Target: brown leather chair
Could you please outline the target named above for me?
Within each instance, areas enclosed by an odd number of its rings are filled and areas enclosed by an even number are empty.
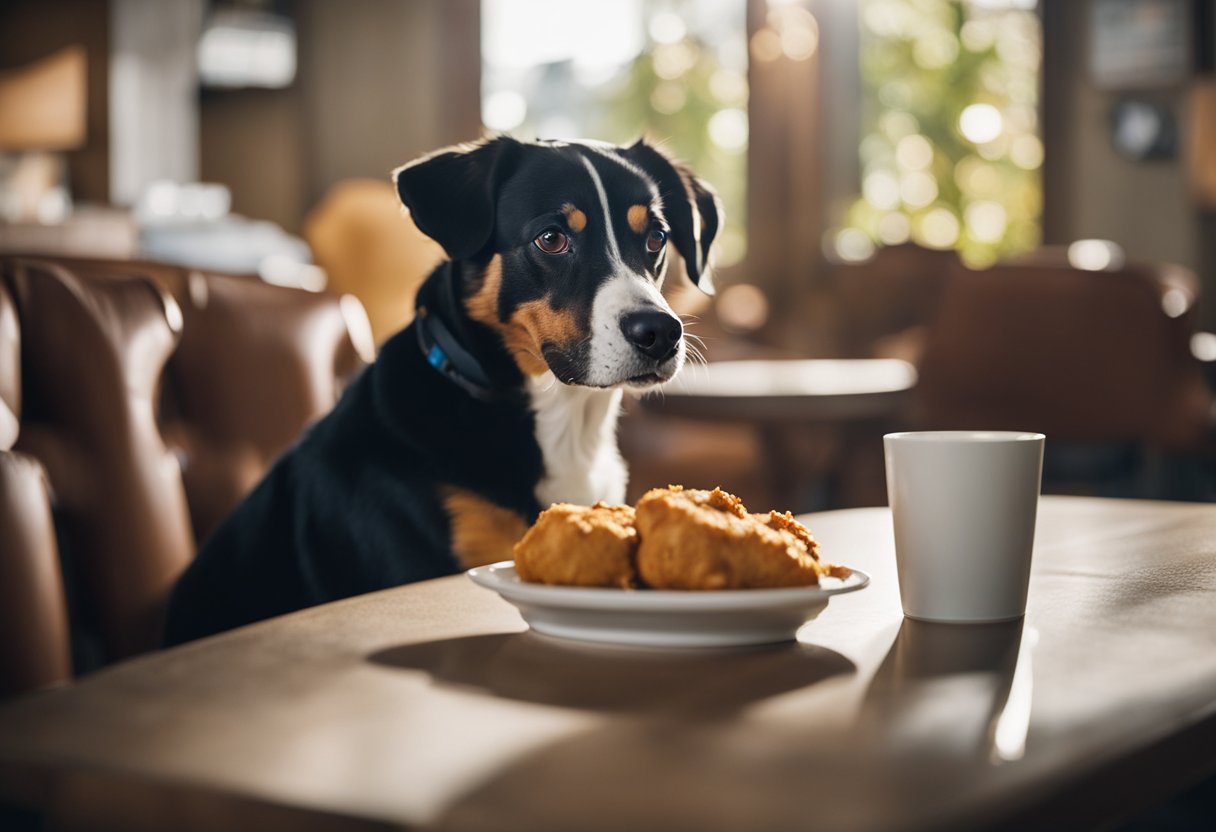
[[[196,540],[200,541],[224,518],[260,479],[272,461],[293,443],[303,428],[334,406],[345,384],[375,354],[370,339],[357,337],[366,327],[358,301],[266,284],[255,277],[215,274],[158,263],[57,258],[57,262],[86,277],[97,277],[123,273],[145,275],[175,298],[183,320],[180,341],[168,362],[159,418],[165,441],[179,458]]]
[[[1130,266],[1118,271],[1082,271],[1063,265],[1003,264],[978,273],[959,266],[952,270],[919,369],[918,393],[921,424],[927,428],[1040,430],[1052,440],[1085,443],[1139,443],[1166,451],[1190,451],[1210,443],[1214,401],[1189,346],[1198,289],[1194,274],[1178,266]]]
[[[334,407],[345,385],[365,363],[375,359],[370,341],[356,347],[347,311],[354,299],[307,293],[240,277],[192,272],[185,276],[187,290],[181,293],[184,324],[182,341],[170,362],[164,422],[166,436],[182,453],[185,481],[197,538],[202,540],[257,483],[271,463],[294,442],[304,428]]]
[[[152,647],[159,642],[161,616],[168,591],[196,549],[192,527],[202,534],[237,503],[306,424],[329,410],[352,375],[373,355],[358,301],[266,285],[255,278],[204,274],[163,264],[10,257],[0,258],[5,289],[0,306],[0,621],[6,624],[0,652],[0,688],[6,693],[70,679],[74,657],[77,671]]]
[[[864,262],[837,265],[832,271],[831,282],[837,305],[836,325],[838,350],[845,357],[892,357],[916,362],[923,348],[928,326],[936,315],[941,296],[951,271],[960,264],[954,251],[928,249],[911,243],[880,248],[872,258]]]
[[[11,296],[0,282],[0,634],[0,697],[68,681],[72,674],[68,618],[45,471],[35,460],[11,450],[17,438],[20,409],[20,328]]]
[[[163,366],[176,344],[180,321],[175,304],[151,279],[131,276],[86,280],[54,264],[32,260],[11,261],[6,278],[21,320],[23,411],[17,449],[39,460],[47,471],[66,538],[60,542],[75,578],[77,626],[98,632],[106,659],[115,659],[148,649],[158,644],[164,604],[173,582],[192,556],[194,547],[178,462],[164,445],[156,423],[155,408]]]

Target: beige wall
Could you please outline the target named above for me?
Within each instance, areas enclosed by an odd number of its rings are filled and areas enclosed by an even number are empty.
[[[204,93],[201,110],[201,167],[204,180],[225,182],[233,189],[234,211],[275,221],[296,232],[302,219],[336,181],[352,177],[387,178],[394,167],[436,147],[477,137],[479,129],[479,35],[476,0],[414,0],[405,3],[376,0],[296,0],[291,6],[298,33],[298,76],[291,89]]]

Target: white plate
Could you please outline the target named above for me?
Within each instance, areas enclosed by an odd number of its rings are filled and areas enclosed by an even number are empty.
[[[518,608],[525,621],[538,633],[573,639],[631,645],[674,647],[708,647],[762,644],[792,640],[801,626],[825,609],[831,596],[863,589],[869,582],[869,575],[856,569],[846,579],[822,578],[819,586],[791,588],[714,591],[671,591],[568,587],[521,582],[510,560],[468,570],[467,574],[476,584],[494,591]]]

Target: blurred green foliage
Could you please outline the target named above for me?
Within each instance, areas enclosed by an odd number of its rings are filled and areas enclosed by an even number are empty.
[[[863,195],[848,208],[841,226],[861,230],[876,244],[892,244],[911,239],[934,248],[956,248],[971,264],[980,266],[1037,246],[1042,205],[1040,170],[1042,159],[1038,111],[1041,28],[1034,10],[946,0],[859,0],[862,31],[860,60],[864,92],[861,154]],[[860,254],[855,250],[838,252],[847,259]]]

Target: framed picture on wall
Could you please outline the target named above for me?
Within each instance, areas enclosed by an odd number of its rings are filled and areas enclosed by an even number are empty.
[[[1146,89],[1174,86],[1186,82],[1191,72],[1194,61],[1196,6],[1201,5],[1190,0],[1091,0],[1089,58],[1091,77],[1096,87],[1106,90]]]

